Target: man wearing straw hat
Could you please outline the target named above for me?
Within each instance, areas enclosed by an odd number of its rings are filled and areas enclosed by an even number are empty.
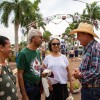
[[[80,23],[77,29],[72,30],[70,33],[71,34],[77,33],[77,38],[80,42],[80,43],[84,48],[83,56],[81,64],[79,68],[80,69],[75,69],[72,74],[73,74],[74,77],[80,81],[82,86],[81,93],[81,100],[100,100],[100,43],[97,42],[94,38],[94,37],[99,38],[94,32],[93,27],[91,24],[85,23]]]

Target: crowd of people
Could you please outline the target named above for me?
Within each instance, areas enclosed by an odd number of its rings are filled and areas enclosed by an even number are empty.
[[[42,44],[43,36],[42,38],[42,33],[37,29],[31,29],[28,33],[28,43],[26,47],[25,47],[19,52],[17,62],[17,71],[18,69],[17,75],[20,91],[20,92],[22,96],[22,100],[41,100],[41,94],[43,90],[41,80],[42,76],[46,76],[49,87],[50,94],[49,97],[46,97],[45,100],[66,100],[67,97],[68,99],[69,94],[67,84],[69,80],[70,86],[70,92],[73,93],[73,91],[72,76],[80,81],[82,87],[81,90],[81,100],[100,100],[100,43],[97,42],[94,38],[94,37],[99,38],[94,32],[93,27],[91,24],[85,23],[80,23],[77,29],[72,30],[69,34],[77,34],[77,38],[80,42],[80,43],[84,48],[84,50],[82,56],[82,61],[79,67],[79,69],[73,69],[72,73],[69,69],[69,63],[68,56],[65,56],[67,55],[61,53],[60,48],[60,41],[58,38],[54,38],[49,41],[48,50],[49,48],[50,54],[43,56],[42,62],[41,60],[40,53],[38,49],[37,48]],[[9,65],[6,60],[9,56],[9,54],[11,50],[11,46],[10,41],[7,37],[3,36],[0,36],[0,100],[18,100],[18,96],[16,95],[17,91],[16,86],[16,79],[13,73],[9,67]],[[75,55],[75,60],[77,60],[78,54],[78,48],[72,48],[69,52],[69,57],[73,62],[73,58]],[[45,75],[41,72],[46,69],[51,70],[51,73],[52,71],[54,77],[48,77],[46,72]]]
[[[72,61],[78,61],[79,53],[78,48],[76,47],[72,48],[71,47],[71,51],[70,49],[68,53],[69,55],[69,59]]]

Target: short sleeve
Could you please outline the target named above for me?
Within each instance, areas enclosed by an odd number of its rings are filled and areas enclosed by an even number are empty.
[[[68,59],[64,54],[64,59],[66,66],[67,68],[69,64],[69,63]]]
[[[17,68],[19,69],[23,69],[23,70],[27,67],[25,66],[26,64],[26,58],[24,53],[22,52],[21,51],[18,55]]]

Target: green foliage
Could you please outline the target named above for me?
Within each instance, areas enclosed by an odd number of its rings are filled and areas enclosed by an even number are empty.
[[[87,3],[86,6],[86,8],[84,9],[82,14],[78,14],[77,12],[73,14],[74,15],[69,14],[72,19],[72,23],[68,24],[70,25],[68,26],[63,34],[63,39],[65,35],[66,35],[69,37],[65,40],[72,45],[74,45],[74,41],[71,40],[74,40],[75,36],[76,35],[69,35],[69,34],[72,30],[77,28],[80,22],[86,22],[94,25],[96,29],[99,29],[99,25],[98,20],[100,20],[100,6],[96,4],[98,3],[96,2],[94,2],[90,4]]]
[[[19,51],[21,51],[26,45],[27,47],[27,41],[22,41],[19,45]]]
[[[74,38],[75,40],[75,34],[71,35],[69,34],[73,29],[77,28],[79,23],[74,22],[70,24],[68,25],[70,26],[68,26],[63,34],[63,38],[62,36],[63,39],[66,34],[68,38],[65,40],[72,45],[71,46],[73,45],[74,47],[75,42]]]
[[[98,22],[95,20],[100,20],[100,6],[96,4],[98,3],[96,2],[94,2],[90,4],[87,3],[86,6],[86,8],[84,9],[82,14],[78,14],[77,12],[72,15],[70,14],[69,14],[71,18],[72,16],[72,23],[70,23],[68,27],[66,29],[64,35],[68,35],[70,32],[71,31],[76,28],[77,28],[78,24],[81,22],[85,22],[90,23],[94,25],[97,30],[98,28]]]
[[[83,14],[81,15],[81,19],[85,21],[85,22],[92,23],[95,27],[97,30],[99,27],[98,28],[99,24],[97,21],[98,20],[100,20],[100,6],[96,4],[98,3],[96,2],[94,2],[90,4],[86,4],[86,8],[83,10]]]
[[[8,1],[2,1],[1,0],[0,5],[1,18],[0,19],[1,23],[3,23],[7,28],[8,26],[9,19],[11,14],[13,13],[13,19],[12,17],[11,22],[14,24],[15,28],[15,46],[16,44],[15,49],[15,54],[18,53],[18,31],[20,24],[21,26],[26,28],[26,26],[30,23],[34,21],[37,22],[39,22],[39,26],[43,27],[43,29],[45,29],[44,27],[45,23],[44,25],[42,18],[43,19],[41,14],[39,12],[39,8],[38,6],[40,2],[40,0],[34,0],[33,4],[30,0],[12,0]]]
[[[44,31],[43,33],[43,37],[44,41],[47,41],[45,42],[49,41],[51,34],[49,31]]]

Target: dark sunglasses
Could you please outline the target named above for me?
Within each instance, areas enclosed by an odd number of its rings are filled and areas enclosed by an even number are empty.
[[[55,46],[55,45],[59,46],[61,44],[59,43],[52,43],[51,45]]]

